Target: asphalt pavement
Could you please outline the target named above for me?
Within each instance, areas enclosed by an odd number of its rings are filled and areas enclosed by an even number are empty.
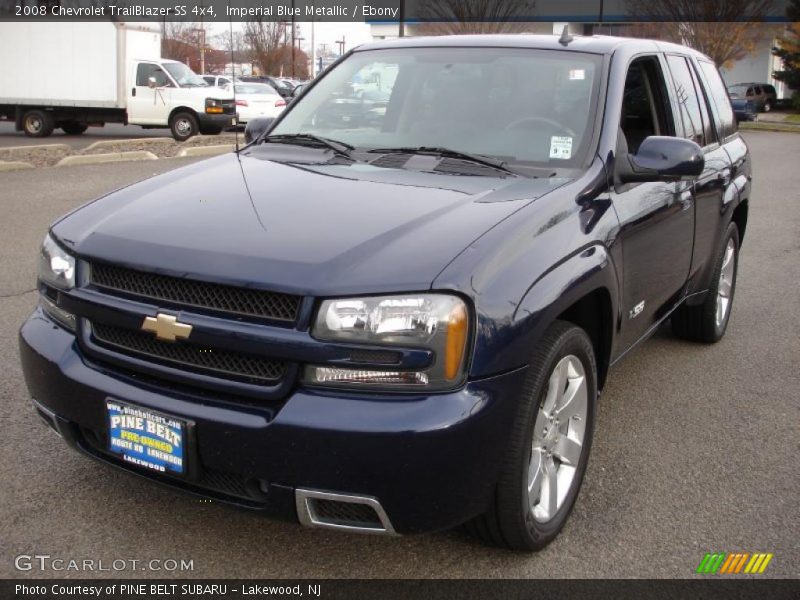
[[[597,428],[585,483],[565,530],[547,550],[530,556],[484,547],[459,531],[410,537],[384,538],[311,530],[163,490],[77,455],[41,424],[30,407],[18,360],[17,329],[37,302],[34,286],[36,253],[47,226],[54,218],[104,192],[185,163],[179,160],[20,171],[0,175],[0,347],[0,456],[0,577],[55,576],[166,576],[283,578],[306,577],[442,577],[446,578],[691,577],[706,552],[774,552],[765,576],[800,577],[800,474],[798,467],[800,408],[800,134],[747,132],[755,163],[754,189],[728,336],[712,347],[675,340],[666,327],[613,368],[599,406]],[[193,560],[193,572],[127,570],[94,573],[15,570],[14,557],[38,553],[68,559],[174,559]]]
[[[51,136],[44,138],[30,138],[20,131],[15,131],[13,122],[7,121],[0,121],[0,148],[46,144],[66,144],[75,149],[82,149],[94,142],[101,141],[163,137],[171,137],[169,129],[147,129],[134,125],[125,125],[114,123],[109,123],[102,127],[91,127],[82,135],[65,135],[61,129],[56,129]]]

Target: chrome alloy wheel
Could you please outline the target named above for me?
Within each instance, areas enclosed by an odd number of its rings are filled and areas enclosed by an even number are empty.
[[[588,395],[586,374],[581,362],[575,355],[568,355],[559,361],[551,374],[544,400],[537,413],[532,439],[532,446],[527,479],[528,501],[534,519],[539,522],[549,522],[561,507],[573,484],[583,448],[587,417]]]
[[[715,320],[717,328],[721,327],[727,317],[730,307],[735,271],[735,246],[734,241],[731,237],[727,243],[721,268],[718,286]]]

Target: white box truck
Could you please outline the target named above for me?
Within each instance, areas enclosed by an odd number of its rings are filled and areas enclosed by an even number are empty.
[[[114,22],[1,22],[0,27],[0,119],[14,120],[17,129],[32,137],[46,137],[59,127],[68,135],[80,135],[89,126],[115,122],[151,128],[170,128],[174,139],[181,141],[199,133],[216,134],[235,123],[236,107],[231,93],[208,85],[183,63],[161,58],[161,32],[151,25]]]

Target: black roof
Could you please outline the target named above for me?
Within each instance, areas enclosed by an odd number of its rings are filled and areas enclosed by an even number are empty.
[[[575,35],[566,47],[559,42],[560,35],[519,34],[493,34],[491,35],[457,35],[418,37],[406,37],[369,43],[356,47],[356,51],[393,48],[418,47],[492,47],[525,48],[574,51],[601,54],[611,54],[621,46],[634,46],[643,51],[674,51],[704,57],[701,53],[688,47],[661,41],[637,38],[629,38],[599,35],[589,36]]]

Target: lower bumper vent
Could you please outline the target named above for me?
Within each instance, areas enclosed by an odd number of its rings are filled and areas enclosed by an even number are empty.
[[[395,534],[394,530],[388,518],[379,501],[375,497],[348,495],[297,488],[296,493],[296,505],[300,522],[305,526],[340,529],[364,533]]]

